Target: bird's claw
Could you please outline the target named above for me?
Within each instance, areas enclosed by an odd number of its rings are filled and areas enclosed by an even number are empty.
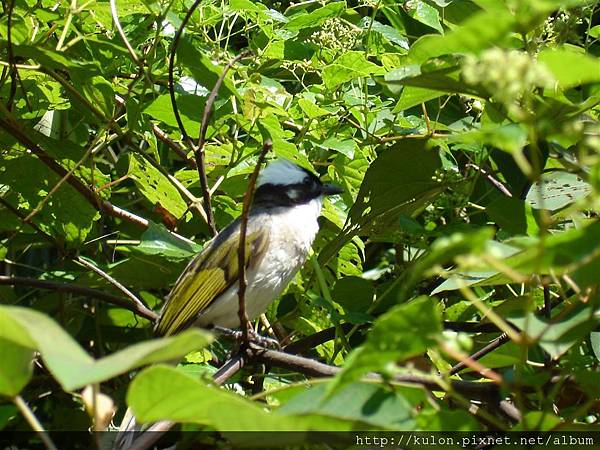
[[[251,328],[248,331],[248,338],[249,342],[253,343],[261,347],[279,350],[281,349],[281,345],[277,339],[270,338],[262,336],[256,332]]]
[[[269,349],[275,349],[280,350],[281,346],[278,340],[262,336],[256,332],[253,328],[248,328],[248,342],[257,346]],[[239,343],[242,344],[244,340],[244,335],[243,331],[237,330],[233,330],[217,326],[214,326],[213,329],[222,336],[226,336],[232,338]]]

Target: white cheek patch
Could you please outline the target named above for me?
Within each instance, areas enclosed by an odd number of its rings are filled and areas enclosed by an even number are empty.
[[[284,159],[280,159],[269,164],[261,173],[258,182],[258,186],[266,184],[284,185],[297,184],[302,183],[308,176],[305,171],[293,163]]]
[[[293,200],[297,200],[300,198],[302,194],[299,190],[295,189],[289,189],[287,192],[288,197]]]

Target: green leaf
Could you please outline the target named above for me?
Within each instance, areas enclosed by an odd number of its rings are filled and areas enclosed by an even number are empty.
[[[330,149],[340,153],[346,156],[351,160],[354,158],[354,154],[356,147],[356,142],[352,139],[342,139],[335,137],[329,137],[322,142],[316,145],[320,147],[326,149]]]
[[[535,209],[544,209],[554,211],[569,205],[580,199],[585,197],[592,192],[592,187],[577,175],[575,174],[563,171],[550,171],[542,174],[539,180],[533,183],[526,196],[526,201]]]
[[[528,141],[527,130],[522,124],[507,124],[498,126],[492,125],[484,126],[480,129],[459,134],[449,138],[448,143],[458,142],[463,143],[474,143],[489,144],[497,148],[510,153],[520,152],[524,148]]]
[[[388,25],[381,24],[379,21],[373,20],[369,17],[364,17],[361,23],[362,28],[365,30],[370,30],[379,33],[389,41],[398,45],[407,51],[409,48],[409,42],[407,38],[403,35],[395,28]]]
[[[411,0],[404,3],[404,8],[407,14],[414,19],[430,27],[435,29],[441,33],[443,33],[438,10],[432,6],[421,0]]]
[[[12,320],[15,325],[10,334],[6,333],[3,338],[17,345],[39,351],[46,367],[65,390],[70,391],[81,388],[89,384],[101,382],[128,372],[133,369],[153,363],[180,359],[188,353],[208,345],[212,339],[207,332],[196,329],[187,330],[177,336],[152,340],[132,345],[122,350],[100,359],[95,360],[64,330],[53,320],[40,312],[28,308],[0,306],[0,323],[6,323]]]
[[[399,98],[393,112],[397,113],[413,107],[433,99],[443,96],[446,92],[425,88],[409,86],[405,86],[402,90]]]
[[[352,276],[342,278],[336,281],[332,291],[332,297],[336,303],[340,304],[346,311],[354,311],[365,312],[372,305],[375,291],[371,282],[367,280],[357,277]]]
[[[177,54],[178,62],[190,71],[195,80],[200,84],[208,89],[212,89],[221,75],[223,68],[216,65],[209,58],[206,53],[199,51],[197,46],[187,37],[183,36],[179,43]],[[226,98],[232,96],[242,99],[234,84],[229,74],[225,78],[219,91],[218,98]],[[198,118],[201,116],[202,108],[197,110]]]
[[[330,115],[332,113],[327,110],[316,105],[314,101],[306,98],[300,98],[298,101],[298,105],[306,115],[310,119],[316,119],[321,117]]]
[[[178,260],[188,258],[200,252],[203,247],[180,238],[167,230],[164,225],[150,222],[147,230],[142,235],[140,244],[130,248],[137,252],[149,255],[159,255],[165,258]]]
[[[137,376],[130,385],[127,395],[127,402],[140,422],[151,422],[161,420],[171,420],[184,423],[195,423],[212,427],[220,431],[283,431],[303,429],[293,419],[266,412],[261,405],[250,401],[233,393],[202,382],[171,367],[157,366],[146,369]]]
[[[181,218],[187,209],[187,205],[174,185],[170,182],[168,178],[164,175],[145,158],[136,154],[130,154],[129,163],[129,177],[134,180],[139,190],[154,206],[159,205],[166,209],[177,218]]]
[[[335,60],[334,63],[329,65],[324,68],[322,75],[325,86],[329,89],[333,89],[341,84],[352,80],[359,77],[366,77],[372,75],[381,75],[386,72],[384,68],[367,60],[363,52],[353,51],[344,54]]]
[[[441,329],[441,315],[435,304],[435,299],[423,296],[404,304],[395,306],[379,318],[367,335],[365,344],[353,351],[347,359],[342,371],[331,382],[328,388],[329,393],[338,392],[341,387],[353,381],[358,379],[366,373],[383,369],[387,364],[404,360],[422,354],[429,348],[435,345]]]
[[[600,321],[594,313],[594,308],[583,304],[577,304],[572,309],[568,309],[554,320],[549,321],[529,312],[520,317],[513,314],[509,313],[507,319],[528,334],[530,338],[537,340],[542,348],[548,352],[553,359],[557,359],[573,346],[589,335],[596,327]]]
[[[590,343],[592,347],[593,352],[597,359],[600,361],[600,332],[594,331],[590,333]]]
[[[190,136],[198,137],[199,132],[201,119],[200,118],[207,98],[196,95],[184,94],[186,95],[176,95],[176,99],[179,112],[186,130]],[[163,94],[158,97],[144,109],[144,113],[155,119],[160,121],[171,127],[178,129],[178,125],[174,115],[169,94]]]
[[[79,74],[86,74],[89,76],[100,75],[101,71],[98,65],[93,63],[80,61],[77,57],[68,57],[64,52],[59,52],[43,48],[38,46],[16,45],[13,49],[15,56],[21,56],[26,58],[30,58],[37,63],[47,68],[79,72]]]
[[[417,414],[412,405],[427,402],[425,391],[417,387],[398,387],[392,390],[373,384],[357,382],[343,387],[333,395],[328,397],[326,391],[327,386],[323,384],[315,386],[295,396],[278,409],[278,413],[289,415],[301,416],[311,414],[335,418],[339,418],[357,423],[356,428],[365,430],[365,425],[382,429],[397,430],[412,430],[415,426],[415,419],[422,411]]]
[[[538,61],[547,67],[563,89],[567,89],[576,86],[588,83],[600,82],[600,59],[583,52],[578,52],[565,48],[547,49],[541,51],[538,57]]]
[[[491,11],[484,11],[473,15],[458,28],[443,36],[437,35],[427,35],[420,38],[412,45],[409,54],[410,58],[417,63],[422,63],[433,57],[456,53],[478,52],[499,43],[505,39],[514,26],[515,20],[511,13],[503,8],[498,8]]]
[[[349,215],[352,223],[360,226],[363,231],[388,228],[393,223],[403,214],[408,215],[432,199],[441,189],[440,185],[431,179],[440,165],[440,160],[436,150],[429,148],[428,140],[412,139],[403,141],[383,151],[367,170],[355,203],[350,210]]]
[[[29,381],[32,375],[32,364],[34,352],[33,347],[33,343],[27,334],[12,317],[2,314],[0,308],[0,359],[2,363],[0,366],[0,394],[11,397],[17,395],[26,385]]]
[[[2,198],[25,216],[42,202],[46,202],[33,219],[34,223],[44,232],[64,240],[72,246],[77,246],[83,242],[92,228],[94,223],[100,216],[95,208],[91,206],[87,200],[69,184],[65,183],[48,198],[49,193],[59,182],[61,178],[33,155],[26,153],[21,156],[12,158],[0,158],[0,193],[4,187],[6,191]],[[30,136],[38,136],[34,132]]]
[[[285,25],[286,29],[294,31],[300,30],[304,28],[317,27],[327,20],[327,19],[340,16],[346,8],[346,1],[340,1],[338,2],[332,2],[309,13],[300,13],[290,17],[289,22]]]

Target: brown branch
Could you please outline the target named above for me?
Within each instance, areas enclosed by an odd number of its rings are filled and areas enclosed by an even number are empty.
[[[260,169],[267,153],[272,147],[271,139],[267,139],[264,143],[260,153],[254,170],[250,177],[248,187],[244,197],[240,225],[240,233],[238,247],[238,269],[239,273],[238,280],[239,287],[238,289],[239,309],[238,313],[242,334],[242,342],[247,343],[248,339],[249,326],[248,319],[246,312],[245,295],[247,286],[245,257],[246,245],[246,235],[251,202],[252,202],[255,187]]]
[[[156,313],[142,305],[135,304],[120,297],[98,290],[93,289],[75,284],[45,280],[41,280],[33,278],[20,277],[0,276],[0,285],[21,286],[32,287],[62,292],[75,294],[98,299],[124,308],[134,313],[151,321],[155,321],[158,317]]]
[[[513,197],[512,193],[500,181],[496,179],[489,173],[484,169],[472,163],[469,163],[464,166],[469,167],[474,169],[484,175],[487,180],[498,190],[506,196],[509,197]]]
[[[214,382],[218,385],[222,385],[235,374],[239,371],[244,367],[246,363],[246,359],[243,354],[237,354],[223,364],[213,376]]]
[[[332,366],[311,359],[274,350],[269,350],[251,345],[247,351],[249,355],[248,362],[257,362],[291,370],[310,376],[319,377],[331,377],[336,375],[341,369],[340,367]],[[456,392],[480,398],[489,398],[498,394],[498,387],[495,383],[487,382],[475,382],[460,380],[449,380],[450,387]],[[401,383],[413,384],[420,385],[429,389],[437,391],[443,391],[442,387],[443,383],[438,383],[434,377],[429,377],[417,375],[399,375],[394,377],[394,381]],[[371,373],[366,376],[367,379],[381,380],[381,376]]]
[[[217,232],[212,211],[210,190],[208,183],[206,172],[205,155],[204,150],[208,125],[212,114],[213,106],[221,86],[227,73],[234,64],[250,53],[246,51],[240,53],[229,62],[224,68],[217,80],[206,101],[202,117],[197,148],[190,140],[190,144],[194,150],[194,154],[203,196],[204,204],[204,208],[206,213],[208,225],[214,236]]]
[[[484,356],[511,340],[506,333],[502,333],[485,346],[471,355],[469,356],[470,360],[476,361],[480,359]],[[464,362],[460,362],[455,365],[448,371],[448,375],[453,375],[468,367]],[[550,304],[549,309],[551,310],[563,302],[563,298],[561,298]],[[536,312],[538,315],[543,314],[547,314],[546,310],[548,307],[546,306]],[[516,331],[518,329],[515,327]]]
[[[168,74],[168,89],[174,115],[183,138],[194,151],[195,159],[203,195],[204,205],[203,205],[207,218],[208,225],[214,237],[217,233],[212,211],[210,193],[207,180],[204,159],[203,146],[196,147],[190,137],[186,130],[180,115],[175,97],[174,76],[174,65],[175,57],[181,36],[189,20],[196,9],[202,0],[196,0],[188,10],[175,35],[169,57]],[[218,80],[213,91],[221,86]]]
[[[168,88],[173,112],[184,141],[189,141],[189,135],[181,118],[175,97],[174,78],[174,65],[175,57],[181,36],[186,25],[190,18],[201,2],[203,0],[195,0],[195,1],[188,10],[177,31],[174,37],[169,57],[168,72]]]
[[[25,130],[14,120],[10,114],[2,104],[0,104],[0,127],[4,129],[16,139],[21,144],[26,147],[39,159],[61,178],[67,177],[67,182],[76,190],[93,206],[99,211],[135,224],[143,228],[147,228],[150,223],[145,219],[114,205],[109,202],[98,197],[95,192],[86,185],[77,177],[73,175],[68,177],[69,171],[59,164],[28,136],[33,130]]]
[[[154,134],[159,140],[165,144],[175,152],[179,157],[185,161],[188,166],[192,168],[196,168],[196,163],[195,159],[188,158],[187,153],[183,147],[178,143],[172,139],[161,129],[156,125],[152,123],[152,130]]]
[[[146,305],[134,294],[122,284],[114,278],[98,267],[94,264],[88,261],[84,257],[79,256],[75,259],[78,263],[91,270],[107,281],[127,297],[140,309],[148,309]]]
[[[299,339],[285,346],[284,349],[287,353],[297,354],[301,354],[308,350],[323,344],[335,338],[336,327],[334,326]],[[464,322],[443,321],[443,328],[446,330],[459,331],[477,333],[493,333],[498,332],[498,328],[493,323]],[[339,325],[344,333],[348,333],[352,329],[354,325],[350,323],[344,323]],[[368,328],[370,324],[360,325],[358,330]]]

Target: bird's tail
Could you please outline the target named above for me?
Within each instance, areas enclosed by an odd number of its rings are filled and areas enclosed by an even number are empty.
[[[113,443],[113,446],[111,450],[127,450],[132,446],[133,442],[142,432],[142,426],[138,424],[131,408],[128,408],[125,413],[118,430],[117,435]]]

